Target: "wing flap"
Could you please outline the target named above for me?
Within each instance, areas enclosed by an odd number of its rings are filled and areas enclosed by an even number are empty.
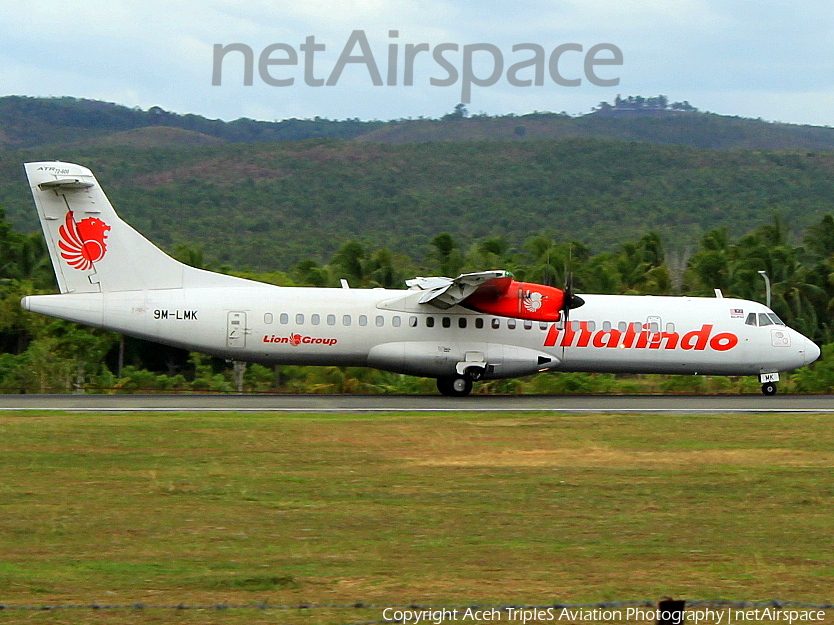
[[[492,296],[497,297],[506,292],[512,281],[512,273],[501,270],[489,271],[463,274],[454,279],[442,277],[416,278],[405,282],[409,287],[427,291],[417,300],[421,304],[428,304],[444,310],[460,303],[477,292],[487,297]]]

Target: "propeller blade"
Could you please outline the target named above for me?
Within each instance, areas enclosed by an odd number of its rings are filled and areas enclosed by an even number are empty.
[[[570,310],[584,305],[585,301],[574,293],[573,284],[573,275],[571,266],[572,262],[572,253],[569,253],[569,263],[566,268],[565,279],[565,287],[563,296],[562,313],[563,319],[566,324],[569,320],[569,316]]]
[[[567,266],[565,274],[565,286],[563,295],[562,310],[562,316],[566,325],[569,320],[569,312],[572,307],[571,304],[574,296],[573,291],[573,278],[571,269]]]

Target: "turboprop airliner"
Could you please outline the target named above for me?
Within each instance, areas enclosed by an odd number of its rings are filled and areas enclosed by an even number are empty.
[[[26,310],[233,360],[275,364],[365,366],[404,374],[436,378],[441,394],[464,397],[471,392],[473,381],[514,377],[550,371],[744,375],[758,375],[765,395],[775,394],[779,373],[806,365],[817,359],[821,351],[812,341],[785,325],[770,309],[757,302],[727,298],[667,297],[575,294],[570,283],[564,289],[516,281],[510,273],[499,270],[465,274],[455,277],[419,277],[405,282],[409,289],[351,289],[344,280],[342,289],[279,287],[190,267],[167,255],[119,218],[92,172],[81,165],[59,162],[37,162],[24,165],[59,285],[60,294],[26,296],[21,303]]]

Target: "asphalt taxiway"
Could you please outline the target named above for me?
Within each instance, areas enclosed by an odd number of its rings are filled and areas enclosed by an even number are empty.
[[[264,394],[252,395],[155,395],[0,395],[0,411],[100,411],[104,412],[163,411],[194,412],[216,411],[315,412],[460,412],[464,411],[491,412],[537,411],[552,412],[600,412],[717,413],[752,412],[834,412],[834,396],[804,395],[779,395],[768,397],[760,395],[714,396],[617,396],[607,395],[585,396],[474,396],[463,398],[452,398],[440,396],[283,395]]]

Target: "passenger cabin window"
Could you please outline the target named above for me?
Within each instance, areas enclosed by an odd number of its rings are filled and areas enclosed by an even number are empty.
[[[314,325],[319,325],[320,323],[320,315],[318,314],[312,314],[311,317],[311,323]]]
[[[500,319],[496,318],[492,318],[491,325],[493,329],[499,329],[500,327]]]
[[[435,321],[434,317],[430,316],[429,315],[426,319],[426,326],[430,328],[435,326]]]
[[[304,323],[304,315],[300,313],[298,313],[295,318],[296,324],[301,325],[305,324]]]
[[[367,326],[368,320],[366,315],[360,315],[358,319],[358,322],[360,326]]]
[[[483,318],[479,317],[475,319],[475,327],[478,329],[483,329],[484,326],[484,322]]]
[[[516,320],[514,319],[508,319],[507,321],[507,325],[508,329],[515,329],[516,327]]]
[[[451,318],[449,317],[443,317],[442,320],[442,327],[445,328],[450,328],[451,326]]]
[[[401,321],[402,321],[400,316],[394,316],[392,319],[392,325],[395,327],[400,327],[401,325]]]
[[[273,314],[271,313],[265,313],[264,316],[264,323],[267,324],[272,324],[273,322]]]
[[[280,323],[283,324],[288,324],[289,322],[289,315],[286,313],[281,313],[279,319]]]
[[[384,325],[384,317],[380,315],[379,315],[375,317],[375,325],[378,327],[383,327]]]
[[[542,321],[541,322],[540,320],[539,325],[540,330],[547,330],[549,326],[548,322]]]
[[[326,319],[327,321],[327,325],[332,326],[336,325],[336,318],[334,314],[328,314]]]
[[[418,323],[418,318],[415,316],[410,316],[409,319],[409,326],[412,327],[417,327]]]
[[[344,315],[343,318],[343,325],[346,326],[350,326],[352,322],[352,319],[350,315]]]
[[[533,325],[533,322],[530,320],[524,320],[523,325],[525,330],[529,330],[532,329]]]
[[[458,324],[459,328],[464,329],[467,327],[467,321],[466,317],[459,317],[458,322]]]
[[[749,313],[745,321],[746,325],[755,326],[757,325],[757,320],[756,313]]]

